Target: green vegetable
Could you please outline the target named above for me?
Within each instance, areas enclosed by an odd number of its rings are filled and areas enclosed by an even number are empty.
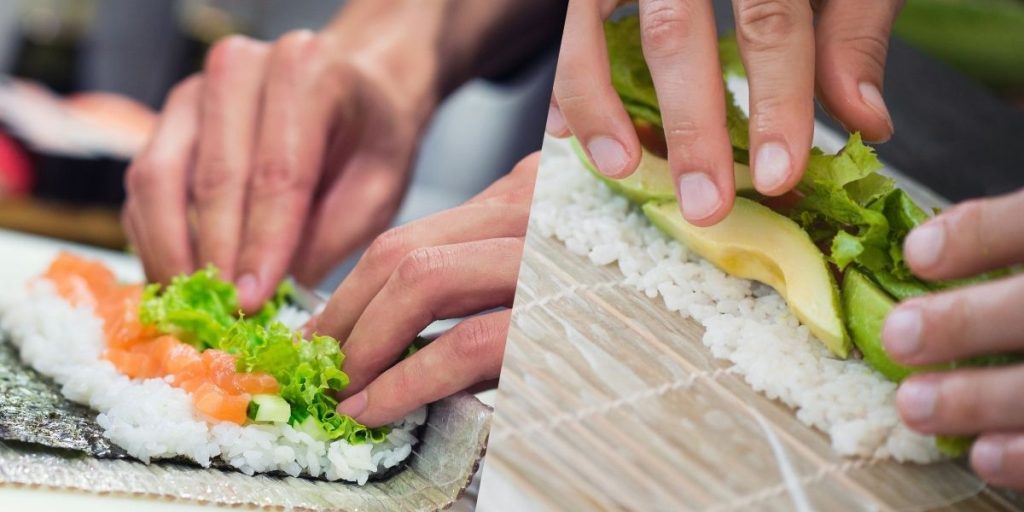
[[[640,34],[639,20],[636,16],[624,18],[618,21],[609,21],[605,23],[605,34],[610,66],[612,83],[619,95],[626,110],[634,120],[641,120],[652,124],[661,129],[663,124],[656,93],[650,72],[643,57]],[[726,89],[726,101],[727,125],[731,142],[734,149],[734,158],[736,162],[749,163],[748,151],[749,147],[748,119],[736,104],[731,94]],[[743,69],[735,48],[735,41],[726,39],[720,48],[720,56],[723,60],[722,65],[728,72],[737,73]]]
[[[262,394],[252,396],[249,408],[249,416],[254,422],[271,423],[284,423],[288,421],[291,415],[291,409],[289,403],[278,395]]]
[[[294,425],[312,418],[326,439],[345,439],[351,443],[379,442],[386,438],[389,428],[367,428],[349,417],[338,415],[335,410],[339,402],[334,396],[348,385],[348,376],[341,370],[343,358],[338,341],[326,336],[316,336],[307,340],[281,323],[272,320],[293,290],[289,283],[282,284],[272,299],[254,316],[246,317],[240,313],[236,290],[233,285],[218,278],[216,269],[210,266],[191,275],[175,277],[169,286],[151,285],[145,291],[140,310],[140,320],[203,350],[212,348],[222,350],[236,356],[238,372],[260,372],[272,375],[280,385],[280,397],[287,403],[289,410],[287,420]],[[277,416],[281,407],[266,411],[267,404],[253,400],[249,413],[254,419],[261,415]]]
[[[159,284],[152,284],[146,287],[140,309],[140,319],[143,323],[155,326],[162,332],[174,335],[183,341],[202,349],[216,347],[227,331],[240,318],[240,307],[234,285],[219,279],[217,270],[211,265],[188,276],[176,276],[166,289]],[[265,326],[277,313],[292,292],[292,285],[285,281],[278,288],[273,298],[264,305],[259,312],[247,320]]]

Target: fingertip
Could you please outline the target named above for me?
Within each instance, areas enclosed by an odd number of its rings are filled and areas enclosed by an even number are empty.
[[[337,407],[338,414],[350,417],[360,422],[360,416],[365,412],[368,407],[368,392],[363,390],[342,401]]]
[[[586,148],[594,165],[602,175],[615,179],[627,177],[635,169],[634,156],[630,154],[625,145],[614,137],[603,135],[597,135],[586,142]]]
[[[774,197],[782,195],[790,191],[800,179],[800,173],[790,150],[785,143],[777,141],[769,141],[760,144],[755,153],[751,172],[755,188],[761,194]]]
[[[903,247],[905,260],[910,268],[914,273],[926,278],[934,277],[943,259],[942,255],[946,244],[946,235],[945,222],[941,219],[934,219],[912,230],[904,241]]]
[[[707,172],[689,172],[681,175],[678,180],[677,191],[680,208],[684,218],[693,225],[701,227],[707,227],[717,223],[726,217],[731,210],[734,196],[734,190],[715,184]]]
[[[260,280],[256,274],[251,272],[245,272],[240,276],[236,282],[239,303],[243,310],[247,312],[252,312],[258,309],[262,303],[261,296],[262,293]]]
[[[559,138],[563,138],[570,135],[569,128],[564,116],[556,104],[550,104],[546,123],[546,132],[550,135]]]
[[[888,141],[894,134],[894,125],[879,86],[867,81],[861,81],[857,87],[861,101],[876,117],[876,122],[861,127],[862,134],[867,141],[879,143]]]
[[[979,475],[988,480],[998,477],[1002,471],[1006,443],[1002,436],[983,436],[976,441],[971,448],[970,457],[970,461],[971,465]]]

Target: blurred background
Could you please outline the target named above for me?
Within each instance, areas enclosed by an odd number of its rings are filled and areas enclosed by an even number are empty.
[[[295,28],[318,28],[332,18],[345,2],[334,0],[1,0],[0,5],[0,227],[115,249],[125,249],[126,241],[117,217],[124,196],[123,175],[131,156],[145,143],[165,95],[176,82],[200,69],[209,45],[231,33],[242,33],[261,39],[273,39]],[[413,182],[397,222],[403,222],[460,204],[512,168],[519,159],[540,147],[558,46],[554,44],[515,71],[496,80],[470,82],[449,98],[435,116],[419,154]],[[342,267],[324,286],[338,282],[346,271]]]
[[[128,161],[146,139],[165,94],[174,83],[200,68],[208,46],[225,35],[237,32],[268,40],[295,28],[318,28],[340,8],[342,0],[0,0],[0,227],[122,250],[127,244],[118,222],[118,210],[124,195],[122,180]],[[967,152],[971,137],[980,140],[970,162],[978,164],[980,155],[1004,153],[1015,159],[1021,153],[963,122],[965,112],[991,112],[979,118],[980,128],[1019,127],[1020,114],[1001,124],[986,119],[1007,118],[999,112],[1024,110],[1024,0],[908,0],[894,30],[899,38],[891,53],[886,90],[898,129],[894,141],[880,147],[880,153],[908,172],[950,176],[948,190],[938,189],[954,199],[963,188],[960,167],[947,151],[958,144]],[[447,101],[434,119],[417,161],[414,182],[400,215],[399,223],[459,204],[511,168],[518,159],[540,146],[557,49],[554,45],[515,72],[497,81],[477,81],[467,84]],[[333,286],[346,271],[343,266],[324,286]],[[720,1],[715,8],[730,16],[728,2]],[[1002,190],[995,186],[978,189],[979,194]],[[949,103],[970,103],[957,112]],[[991,165],[1005,173],[1005,162]]]

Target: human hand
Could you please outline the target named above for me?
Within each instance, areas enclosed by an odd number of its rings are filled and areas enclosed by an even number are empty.
[[[1024,386],[1024,363],[1005,366],[963,369],[911,376],[901,386],[897,395],[897,405],[903,419],[910,427],[923,433],[947,435],[979,435],[971,451],[971,464],[981,477],[995,485],[1024,489],[1024,406],[1019,395]],[[1024,316],[1020,313],[1024,298],[1024,275],[1018,274],[996,280],[903,301],[888,316],[883,331],[884,346],[894,360],[910,366],[947,362],[980,355],[1024,352]],[[911,269],[924,279],[939,280],[962,278],[1024,262],[1024,225],[1018,219],[1024,208],[1023,190],[1006,196],[965,202],[938,216],[912,231],[905,241],[905,257]]]
[[[499,376],[510,316],[510,310],[486,311],[512,305],[539,156],[535,153],[520,162],[513,171],[466,204],[387,231],[378,237],[330,299],[324,311],[308,325],[307,330],[343,340],[344,369],[351,379],[338,410],[371,427],[393,422],[421,406]],[[434,320],[480,314],[464,320],[407,359],[396,362],[417,335]]]
[[[737,37],[750,85],[750,137],[753,180],[758,191],[769,196],[783,195],[799,181],[805,168],[813,132],[813,100],[816,92],[825,108],[850,130],[859,130],[867,140],[884,141],[894,132],[881,92],[890,28],[902,2],[871,4],[855,1],[733,0]],[[644,54],[651,72],[662,115],[670,165],[684,218],[698,226],[714,225],[730,212],[735,194],[732,151],[726,129],[723,82],[718,57],[716,31],[711,2],[695,0],[639,0],[639,16]],[[576,135],[601,173],[613,178],[624,178],[636,170],[641,154],[640,143],[628,115],[611,83],[602,22],[621,1],[570,0],[547,129],[554,136]]]
[[[396,37],[378,22],[373,37],[352,26],[318,32],[294,31],[269,44],[235,35],[219,42],[209,51],[203,72],[184,81],[170,95],[153,138],[131,164],[126,178],[127,200],[122,217],[150,279],[161,281],[211,262],[219,268],[222,278],[236,282],[242,307],[249,312],[266,300],[289,270],[301,283],[314,285],[339,261],[389,226],[406,188],[410,164],[420,134],[439,97],[430,61],[408,46],[416,39]]]

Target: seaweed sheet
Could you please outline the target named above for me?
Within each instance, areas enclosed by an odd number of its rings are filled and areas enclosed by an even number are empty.
[[[203,503],[309,510],[433,510],[450,506],[471,482],[486,444],[492,410],[466,393],[430,405],[428,420],[421,433],[420,442],[404,465],[364,486],[274,475],[248,476],[230,469],[206,469],[181,461],[163,461],[147,465],[127,457],[124,451],[104,438],[92,410],[64,399],[57,385],[20,362],[16,350],[0,337],[0,485],[24,485],[181,500]]]

